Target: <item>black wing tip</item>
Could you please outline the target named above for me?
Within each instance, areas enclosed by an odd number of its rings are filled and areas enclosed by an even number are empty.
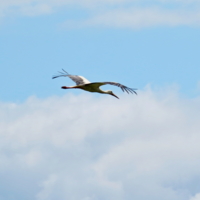
[[[63,72],[62,71],[61,72],[59,70],[58,73],[60,73],[60,75],[56,75],[52,77],[52,79],[58,78],[58,77],[65,77],[65,76],[68,76],[70,74],[63,69],[62,68]],[[63,73],[64,72],[64,73]]]
[[[130,88],[131,91],[137,95],[138,95],[136,91],[134,91],[138,89],[134,88]]]
[[[62,68],[63,71],[68,75],[70,74],[67,72],[65,72],[67,71]]]
[[[130,90],[132,94],[135,93],[133,94],[138,95],[136,91],[135,92],[135,88],[134,90],[132,89]]]
[[[134,92],[137,96],[137,92],[136,91],[134,91],[138,89],[129,88],[125,86],[122,86],[121,88],[123,92],[127,92],[129,95],[129,91],[132,95]]]

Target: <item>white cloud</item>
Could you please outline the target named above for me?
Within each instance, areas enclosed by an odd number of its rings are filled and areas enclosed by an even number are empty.
[[[18,14],[28,16],[40,15],[45,14],[50,14],[54,12],[59,12],[59,10],[64,8],[72,10],[78,8],[83,10],[81,11],[89,13],[87,19],[82,18],[79,22],[72,19],[66,19],[67,27],[71,27],[98,26],[110,27],[123,28],[139,28],[155,26],[179,26],[183,25],[190,26],[199,26],[200,22],[200,3],[196,0],[185,1],[175,0],[155,0],[151,1],[141,0],[143,1],[135,0],[49,0],[51,1],[43,0],[7,0],[9,1],[0,0],[0,15],[5,17],[14,14]]]
[[[190,199],[191,200],[200,200],[200,193],[197,193],[195,196]]]
[[[30,5],[22,7],[20,10],[22,13],[28,16],[31,16],[43,14],[47,14],[52,13],[52,9],[49,5],[45,4],[41,4],[37,5],[31,6]]]
[[[200,168],[200,148],[199,144],[200,136],[199,111],[200,99],[181,99],[175,90],[158,93],[147,89],[139,92],[139,96],[121,95],[120,100],[110,96],[100,95],[96,97],[89,94],[74,96],[69,94],[63,97],[51,97],[43,100],[32,97],[22,104],[6,103],[0,103],[0,172],[1,176],[0,185],[0,199],[21,199],[52,200],[56,199],[83,200],[96,200],[103,199],[130,200],[134,199],[143,200],[198,200],[199,186]]]
[[[123,28],[140,28],[156,26],[174,26],[183,25],[190,26],[200,25],[200,16],[199,11],[190,11],[176,10],[174,11],[157,8],[153,7],[155,8],[140,8],[128,9],[109,11],[105,13],[97,15],[94,16],[94,17],[84,21],[79,21],[81,22],[76,21],[70,22],[75,26],[77,23],[77,27],[82,26],[97,26]]]

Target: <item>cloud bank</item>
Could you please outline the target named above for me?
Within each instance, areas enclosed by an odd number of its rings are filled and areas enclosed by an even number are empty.
[[[53,13],[57,13],[61,10],[66,9],[66,12],[77,9],[81,12],[87,13],[88,18],[83,17],[79,20],[71,19],[66,19],[66,27],[74,28],[87,27],[89,26],[123,28],[139,28],[157,26],[200,26],[200,5],[199,1],[195,0],[186,1],[172,0],[165,0],[167,1],[157,0],[150,1],[142,0],[95,0],[53,0],[49,1],[45,0],[11,0],[3,1],[5,0],[0,0],[0,17],[6,17],[12,15],[35,16],[49,14]]]
[[[200,147],[199,143],[200,139],[200,117],[199,113],[200,105],[200,99],[186,99],[180,98],[175,90],[166,90],[162,92],[153,92],[149,87],[144,91],[140,91],[138,96],[121,95],[120,101],[110,96],[101,95],[96,97],[88,94],[74,96],[70,94],[62,97],[52,97],[45,99],[39,99],[31,96],[26,102],[20,104],[8,103],[0,103],[0,181],[0,199],[8,199],[53,200],[57,199],[64,200],[108,200],[112,199],[121,200],[130,200],[134,199],[143,200],[199,200],[200,188]]]

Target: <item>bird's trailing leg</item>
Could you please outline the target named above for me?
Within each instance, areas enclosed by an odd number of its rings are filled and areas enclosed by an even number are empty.
[[[60,88],[65,89],[72,89],[72,87],[63,86]]]
[[[73,86],[69,87],[65,86],[60,87],[63,89],[75,89],[80,87],[77,86]]]

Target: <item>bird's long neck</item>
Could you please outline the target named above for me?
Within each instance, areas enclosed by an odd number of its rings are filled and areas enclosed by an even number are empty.
[[[109,91],[104,91],[100,89],[98,90],[100,90],[99,93],[106,94],[110,94]]]

